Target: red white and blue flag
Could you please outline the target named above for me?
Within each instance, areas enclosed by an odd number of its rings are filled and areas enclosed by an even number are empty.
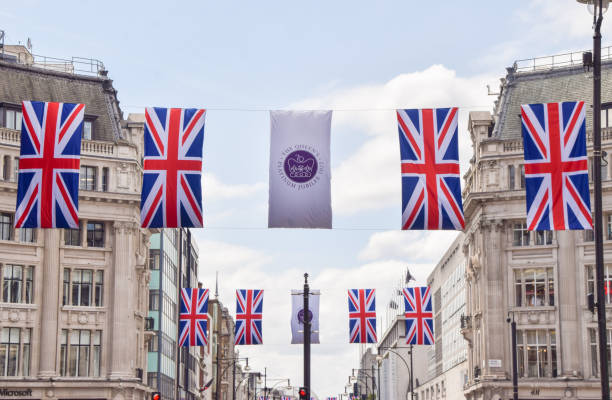
[[[410,287],[403,289],[405,304],[406,336],[406,343],[416,345],[434,345],[434,340],[433,311],[432,304],[432,299],[430,287]]]
[[[179,346],[204,346],[208,345],[208,311],[209,289],[189,288],[181,288],[179,326]]]
[[[242,289],[236,291],[237,304],[236,311],[235,340],[235,345],[258,345],[263,343],[262,338],[262,322],[263,300],[263,290],[248,290]]]
[[[522,105],[521,110],[524,147],[526,200],[527,204],[527,226],[529,230],[545,230],[592,229],[593,225],[590,207],[590,201],[586,147],[585,108],[584,102],[569,102]]]
[[[402,230],[462,230],[465,226],[461,195],[458,143],[458,108],[441,108],[437,109],[397,109],[397,114],[400,145],[402,181]]]
[[[349,289],[348,294],[349,320],[349,331],[350,343],[377,343],[376,327],[375,289]]]
[[[145,113],[144,152],[144,170],[141,199],[141,223],[143,227],[203,227],[201,176],[205,118],[205,109],[153,108],[146,108]]]
[[[23,101],[22,106],[23,117],[15,221],[15,228],[78,228],[78,197],[81,139],[85,106],[81,104],[75,104],[51,102]]]

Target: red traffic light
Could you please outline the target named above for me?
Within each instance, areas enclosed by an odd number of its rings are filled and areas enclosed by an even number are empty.
[[[151,395],[151,400],[161,400],[161,396],[160,392],[153,392]]]
[[[298,391],[299,397],[300,400],[308,400],[308,397],[306,388],[302,387],[300,387]]]

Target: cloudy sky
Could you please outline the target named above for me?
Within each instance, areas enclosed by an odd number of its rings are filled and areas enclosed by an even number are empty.
[[[200,281],[213,288],[215,272],[219,272],[220,296],[233,313],[235,288],[264,288],[264,346],[240,349],[256,370],[267,367],[270,377],[289,378],[294,385],[302,382],[301,346],[290,346],[290,289],[301,286],[304,272],[310,273],[313,287],[321,290],[321,344],[313,347],[312,387],[322,397],[342,392],[351,368],[357,367],[358,346],[348,344],[346,288],[377,287],[380,312],[406,266],[423,282],[455,234],[451,232],[419,233],[399,232],[401,213],[399,155],[394,108],[460,106],[460,145],[463,171],[472,151],[466,124],[470,110],[491,110],[494,97],[487,96],[487,83],[495,91],[506,70],[515,60],[581,50],[591,47],[591,16],[575,0],[459,1],[325,1],[195,2],[122,1],[36,2],[26,0],[3,4],[0,17],[9,44],[32,39],[34,53],[58,57],[82,56],[103,60],[115,85],[124,113],[142,113],[145,106],[203,107],[208,109],[204,150],[204,200],[206,229],[196,231],[200,252]],[[334,109],[332,128],[332,174],[333,230],[270,230],[266,229],[269,140],[269,109]],[[604,22],[604,46],[612,33],[609,22]]]

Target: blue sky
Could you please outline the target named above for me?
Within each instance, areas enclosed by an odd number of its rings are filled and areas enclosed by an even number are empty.
[[[240,349],[256,370],[267,366],[270,375],[290,378],[293,384],[302,383],[301,347],[289,345],[289,290],[299,286],[303,272],[310,271],[315,288],[321,289],[321,344],[313,348],[313,389],[322,397],[342,392],[350,369],[357,366],[357,347],[347,344],[346,289],[353,287],[377,287],[380,315],[394,285],[407,265],[422,282],[455,234],[400,232],[400,178],[394,108],[428,106],[460,106],[460,149],[464,167],[472,152],[466,125],[469,110],[490,110],[494,97],[487,96],[486,83],[494,89],[514,60],[584,49],[591,46],[591,19],[585,8],[570,0],[428,2],[402,1],[221,2],[119,2],[79,1],[58,3],[39,1],[8,2],[0,11],[1,28],[7,32],[7,43],[25,42],[30,36],[36,54],[60,57],[80,56],[102,59],[114,81],[124,114],[142,112],[144,106],[182,106],[207,108],[204,174],[205,229],[199,231],[201,281],[212,287],[215,270],[220,274],[221,298],[233,312],[233,290],[237,288],[265,288],[264,346]],[[334,227],[333,231],[266,230],[269,135],[268,109],[272,108],[326,108],[346,110],[376,109],[371,111],[334,111],[332,130],[332,188]],[[604,45],[612,32],[604,22]]]

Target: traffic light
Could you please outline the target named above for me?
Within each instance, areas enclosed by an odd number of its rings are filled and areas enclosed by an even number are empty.
[[[161,396],[160,392],[153,392],[151,395],[151,400],[161,400]]]
[[[299,400],[309,400],[307,391],[305,387],[300,387],[298,392],[299,396]]]

